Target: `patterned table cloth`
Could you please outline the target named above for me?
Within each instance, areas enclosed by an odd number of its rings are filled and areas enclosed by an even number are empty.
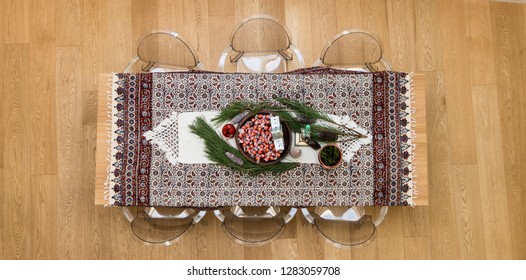
[[[310,68],[282,74],[256,74],[201,72],[149,73],[118,73],[113,75],[108,102],[108,112],[112,119],[107,128],[110,139],[108,178],[106,187],[108,204],[115,206],[161,206],[211,208],[234,205],[249,206],[366,206],[375,205],[404,206],[413,205],[413,198],[416,193],[413,179],[413,145],[414,133],[412,129],[411,82],[412,74],[395,72],[363,73],[323,68]],[[315,109],[331,114],[350,117],[357,125],[371,133],[373,137],[372,143],[362,146],[351,160],[334,170],[325,170],[319,164],[305,163],[278,176],[267,174],[252,176],[240,173],[216,164],[197,164],[171,163],[160,148],[146,139],[144,134],[160,124],[175,112],[199,112],[220,110],[234,100],[269,100],[276,96],[285,97],[303,102]]]

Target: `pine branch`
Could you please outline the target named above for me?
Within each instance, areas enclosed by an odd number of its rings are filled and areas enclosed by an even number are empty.
[[[239,150],[231,146],[218,135],[214,128],[209,125],[203,117],[198,117],[189,127],[191,132],[201,138],[205,145],[205,153],[208,159],[214,162],[241,172],[244,172],[255,176],[267,172],[277,175],[299,166],[299,163],[285,163],[281,162],[273,165],[266,165],[262,166],[254,164],[242,156]],[[228,158],[225,152],[229,152],[243,160],[243,164],[239,165]]]
[[[276,97],[275,100],[294,111],[295,113],[306,116],[307,117],[312,119],[316,119],[323,120],[327,122],[337,124],[327,115],[329,114],[319,112],[300,102],[292,100],[285,98]]]
[[[272,105],[271,101],[267,101],[256,103],[248,101],[238,101],[230,103],[230,105],[220,111],[217,116],[212,119],[212,122],[217,125],[223,122],[228,122],[239,114],[245,111],[249,111],[249,115],[250,114],[256,113],[262,110],[281,111],[285,109],[278,106]]]
[[[296,121],[294,117],[290,112],[286,111],[273,111],[273,114],[279,117],[281,121],[286,123],[293,132],[301,132],[301,127],[302,129],[305,125],[300,123]]]
[[[357,138],[366,137],[360,133],[355,130],[343,125],[336,122],[330,118],[328,114],[316,111],[316,110],[300,102],[284,98],[277,97],[275,100],[294,111],[297,114],[305,116],[312,119],[318,119],[336,125],[340,128],[344,128],[352,132],[346,135]],[[340,129],[340,135],[344,135],[347,133],[343,133]],[[324,126],[328,129],[330,129],[329,126]],[[335,132],[332,128],[330,131]]]
[[[334,133],[340,138],[342,137],[353,140],[359,138],[367,137],[366,136],[346,126],[333,121],[328,114],[319,112],[300,102],[284,98],[273,98],[283,106],[275,105],[275,102],[269,100],[256,103],[248,101],[239,101],[233,102],[228,106],[219,112],[219,114],[211,120],[215,125],[225,122],[229,122],[241,113],[246,112],[253,114],[263,110],[272,111],[274,115],[279,116],[281,121],[286,122],[291,130],[297,133],[301,133],[301,129],[305,127],[305,123],[299,120],[298,115],[313,121],[320,120],[327,122],[325,123],[318,122],[310,124],[312,130],[317,133],[312,135],[311,139],[320,142],[327,142],[326,138],[318,137],[320,132]],[[328,142],[334,142],[329,140]]]
[[[220,111],[218,115],[212,119],[212,122],[216,124],[229,121],[237,115],[241,113],[246,110],[250,110],[251,107],[255,104],[251,102],[242,101],[238,101],[232,103],[228,106]]]
[[[323,131],[330,132],[334,133],[338,135],[345,135],[345,133],[339,129],[333,126],[325,124],[312,124],[311,127],[312,131]]]

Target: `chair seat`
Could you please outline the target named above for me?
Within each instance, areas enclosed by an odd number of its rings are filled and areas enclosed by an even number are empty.
[[[321,66],[363,72],[391,71],[391,66],[383,57],[383,49],[381,41],[375,34],[364,30],[356,29],[349,29],[343,31],[326,43],[320,55],[320,58],[315,62],[313,66]]]
[[[181,72],[188,71],[188,68],[184,69],[180,69],[164,67],[157,67],[153,66],[149,71],[149,72],[156,73],[174,72]]]
[[[252,206],[234,206],[230,207],[224,207],[221,209],[214,210],[214,214],[222,223],[223,230],[228,237],[238,243],[247,246],[262,246],[268,244],[279,237],[285,229],[287,223],[293,218],[296,213],[297,209],[293,207],[287,212],[279,207],[275,206],[256,207]]]
[[[376,235],[376,227],[380,225],[384,219],[388,210],[387,206],[382,206],[377,217],[373,222],[371,215],[366,215],[365,207],[360,206],[346,207],[330,207],[320,206],[314,208],[312,213],[308,208],[302,208],[301,210],[307,221],[315,226],[320,234],[324,236],[328,242],[337,247],[359,247],[367,245],[373,240]]]
[[[154,219],[184,219],[188,217],[192,217],[196,212],[196,210],[189,208],[180,208],[160,207],[147,207],[144,212],[145,212],[148,217]]]
[[[253,73],[283,73],[289,71],[292,66],[287,64],[293,62],[297,64],[297,68],[304,68],[304,61],[301,52],[292,44],[290,30],[278,19],[268,15],[257,15],[244,19],[234,27],[230,36],[230,45],[224,50],[219,59],[218,68],[220,72],[224,72]]]
[[[325,220],[333,220],[354,221],[358,221],[365,215],[365,211],[364,207],[353,206],[355,207],[317,207],[314,212],[319,215],[319,217]]]
[[[348,246],[353,247],[357,247],[364,246],[373,241],[376,235],[376,228],[370,216],[365,216],[359,221],[329,220],[321,218],[316,219],[314,224],[322,235],[328,239],[332,244],[338,247],[344,247]]]
[[[135,239],[146,245],[163,246],[167,246],[172,244],[181,238],[197,223],[204,217],[207,211],[200,211],[190,208],[168,207],[152,207],[129,206],[125,207],[121,207],[121,211],[130,224],[131,230]]]
[[[280,208],[278,207],[273,206],[269,207],[248,207],[232,206],[230,212],[231,210],[231,213],[239,218],[272,218],[278,215],[280,211]]]
[[[138,41],[136,55],[129,61],[124,70],[125,73],[158,72],[172,72],[187,71],[193,69],[197,69],[204,70],[204,66],[200,62],[196,51],[191,47],[189,43],[176,32],[168,30],[154,30],[141,37]]]
[[[132,221],[131,226],[132,231],[135,237],[146,245],[153,245],[168,246],[183,236],[193,225],[193,220],[191,217],[181,218],[150,218],[146,212],[140,212],[138,216]]]
[[[285,228],[285,223],[283,218],[253,217],[240,218],[232,214],[226,216],[222,225],[225,232],[231,239],[241,244],[249,246],[261,246],[269,243],[280,236],[283,232]]]
[[[278,53],[244,53],[237,63],[237,72],[248,73],[282,73],[287,71],[286,60]]]

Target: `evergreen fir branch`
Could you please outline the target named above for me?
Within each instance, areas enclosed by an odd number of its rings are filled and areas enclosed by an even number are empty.
[[[273,111],[273,114],[279,117],[281,121],[286,123],[293,132],[297,132],[299,133],[301,132],[301,128],[305,127],[305,125],[296,121],[293,115],[289,112],[284,110],[285,111]]]
[[[254,106],[255,106],[255,103],[243,101],[235,101],[237,102],[233,102],[219,112],[217,116],[212,119],[212,122],[216,124],[229,121],[230,120],[236,116],[244,111],[249,110]]]
[[[316,110],[300,102],[284,98],[277,97],[275,100],[294,111],[297,114],[303,115],[309,118],[322,120],[329,123],[333,124],[351,131],[351,133],[347,135],[357,138],[365,137],[366,136],[346,126],[338,123],[331,119],[328,114],[316,111]]]
[[[267,172],[277,175],[299,166],[299,163],[292,162],[288,163],[280,162],[273,165],[266,165],[262,166],[254,164],[243,157],[239,150],[231,146],[218,135],[214,128],[209,125],[203,117],[198,117],[189,127],[191,132],[202,139],[205,145],[205,153],[208,159],[216,163],[233,169],[242,172],[255,176]],[[243,160],[243,165],[238,165],[226,156],[225,152],[229,152]]]
[[[316,119],[323,120],[330,123],[336,123],[327,115],[329,114],[319,112],[312,108],[300,102],[285,98],[276,97],[275,100],[294,111],[295,113],[306,116],[307,117],[312,119]]]
[[[310,124],[313,131],[319,132],[323,131],[337,134],[341,138],[346,138],[346,141],[352,140],[366,136],[344,125],[339,124],[331,119],[328,114],[319,112],[300,102],[291,100],[286,98],[280,98],[278,97],[274,99],[282,105],[275,105],[276,103],[268,100],[260,102],[242,101],[233,102],[228,106],[220,111],[217,116],[212,119],[213,123],[218,124],[230,121],[238,115],[246,111],[251,115],[263,110],[272,111],[273,114],[279,116],[281,121],[286,122],[291,130],[297,133],[301,133],[301,129],[305,127],[305,124],[298,121],[297,116],[300,115],[315,120],[321,120],[327,123],[316,123]],[[327,142],[313,134],[312,140],[320,142]],[[345,128],[349,132],[343,132]]]
[[[313,132],[325,131],[334,133],[341,137],[350,137],[353,139],[359,138],[362,134],[346,133],[339,128],[333,125],[321,123],[315,123],[310,125]],[[305,124],[296,121],[295,116],[291,112],[287,111],[274,111],[273,114],[279,116],[281,121],[283,121],[287,123],[291,131],[298,133],[301,133],[301,129],[305,127]],[[311,138],[315,141],[320,142],[328,142],[323,139],[318,138],[314,133]]]
[[[311,127],[312,131],[325,131],[334,133],[338,135],[345,135],[345,133],[343,131],[336,127],[326,124],[320,124],[314,123],[316,124],[312,124]]]
[[[213,124],[218,124],[229,121],[239,114],[245,111],[249,111],[249,114],[253,114],[258,112],[262,110],[279,111],[284,109],[283,107],[275,106],[269,101],[265,101],[257,103],[252,102],[248,101],[237,101],[233,102],[225,108],[220,111],[217,116],[212,119]]]

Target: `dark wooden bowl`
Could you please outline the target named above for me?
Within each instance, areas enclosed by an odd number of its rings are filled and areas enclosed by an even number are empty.
[[[243,149],[238,140],[239,129],[243,126],[246,122],[257,114],[268,114],[266,115],[273,113],[270,111],[261,111],[254,114],[250,114],[243,118],[239,123],[237,127],[234,139],[237,147],[240,152],[246,159],[255,164],[264,166],[265,165],[271,165],[275,164],[279,162],[284,159],[289,152],[291,145],[291,139],[292,133],[291,135],[290,129],[286,122],[280,121],[283,133],[284,143],[285,148],[283,152],[279,158],[273,161],[266,162],[264,161],[257,162],[252,156],[247,153],[243,151]]]

